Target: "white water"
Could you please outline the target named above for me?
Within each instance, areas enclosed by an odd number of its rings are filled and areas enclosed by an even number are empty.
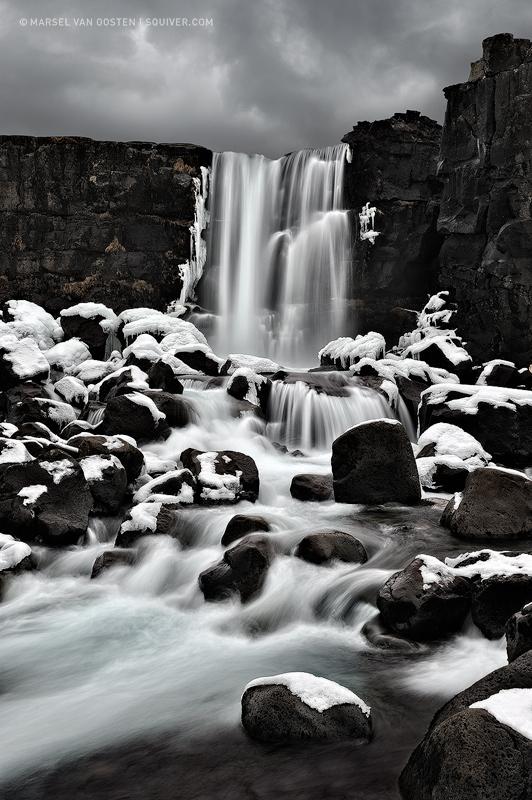
[[[213,347],[219,354],[244,351],[271,357],[285,365],[300,366],[314,362],[318,351],[330,340],[347,333],[347,305],[350,265],[348,216],[342,205],[343,176],[347,145],[341,145],[320,150],[303,150],[273,161],[259,155],[249,155],[229,152],[214,154],[208,251],[209,263],[205,281],[204,304],[217,313]]]
[[[112,542],[118,521],[94,521],[86,545],[59,552],[41,551],[42,570],[15,578],[0,609],[0,731],[0,774],[6,776],[70,754],[75,755],[139,735],[178,730],[186,739],[238,730],[241,689],[254,677],[288,671],[309,671],[343,683],[385,716],[390,701],[382,687],[399,687],[437,703],[505,661],[504,646],[476,637],[474,666],[470,658],[469,637],[464,634],[439,647],[387,666],[387,653],[377,654],[359,633],[363,624],[376,613],[373,599],[378,588],[407,558],[385,526],[361,524],[357,519],[358,508],[330,502],[316,504],[296,501],[289,494],[290,481],[297,472],[330,472],[330,449],[314,449],[308,458],[280,455],[266,436],[265,423],[253,417],[233,417],[233,404],[223,389],[206,390],[190,389],[183,395],[196,411],[197,423],[173,431],[168,441],[149,444],[144,451],[165,459],[177,459],[184,448],[241,450],[255,458],[261,478],[260,501],[227,507],[183,510],[180,542],[164,537],[145,538],[137,566],[111,569],[94,582],[89,577],[94,559]],[[263,592],[245,607],[235,600],[214,604],[205,603],[197,585],[198,573],[222,557],[220,539],[228,521],[236,512],[264,515],[282,552],[271,565]],[[371,558],[366,565],[315,566],[288,555],[306,532],[332,527],[354,533],[364,544]]]

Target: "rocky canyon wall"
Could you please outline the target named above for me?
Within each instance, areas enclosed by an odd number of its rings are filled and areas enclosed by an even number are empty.
[[[116,309],[134,305],[163,306],[180,296],[181,284],[179,266],[190,258],[190,227],[194,220],[195,202],[194,178],[200,176],[200,168],[211,163],[211,151],[192,145],[103,142],[77,137],[38,138],[22,136],[0,136],[0,300],[15,298],[31,299],[55,311],[69,304],[88,300],[105,302]]]
[[[530,364],[532,349],[532,42],[524,39],[515,39],[509,34],[502,34],[483,41],[483,59],[473,64],[469,81],[444,89],[448,102],[441,147],[441,164],[437,175],[445,182],[437,230],[445,237],[440,256],[439,280],[442,287],[454,288],[459,307],[458,325],[473,354],[481,360],[499,356]]]

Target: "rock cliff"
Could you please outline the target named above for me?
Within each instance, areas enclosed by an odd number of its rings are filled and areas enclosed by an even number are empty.
[[[347,166],[345,176],[345,194],[348,207],[353,210],[353,278],[352,297],[359,331],[379,330],[391,341],[412,324],[412,314],[406,310],[423,307],[428,294],[437,286],[437,258],[442,239],[437,230],[437,223],[441,185],[436,175],[441,135],[441,125],[415,111],[395,114],[392,118],[373,122],[360,122],[342,140],[351,146],[351,161]],[[378,208],[374,227],[381,232],[373,244],[359,239],[358,213],[368,200]]]
[[[441,147],[441,163],[437,176],[445,183],[437,229],[445,238],[440,255],[440,286],[454,289],[459,310],[458,325],[474,356],[483,360],[496,356],[510,358],[520,364],[529,364],[532,353],[532,190],[532,42],[502,33],[483,41],[483,58],[472,65],[470,79],[464,83],[448,87],[444,91],[448,102]]]
[[[53,311],[79,301],[102,301],[118,308],[134,305],[162,306],[180,296],[181,282],[178,266],[190,258],[190,226],[194,220],[195,200],[194,177],[199,177],[200,167],[210,165],[211,151],[189,144],[116,143],[73,137],[40,138],[21,136],[0,136],[0,299],[25,298],[44,304]]]

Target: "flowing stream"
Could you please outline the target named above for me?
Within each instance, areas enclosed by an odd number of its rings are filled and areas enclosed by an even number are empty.
[[[42,798],[26,775],[94,751],[102,751],[107,770],[101,793],[77,794],[72,788],[85,774],[81,765],[63,768],[46,798],[141,797],[131,776],[140,768],[145,781],[156,781],[164,759],[160,748],[150,762],[150,743],[164,734],[162,748],[173,738],[171,763],[174,770],[185,753],[183,797],[218,797],[215,787],[236,765],[233,747],[257,792],[249,795],[246,780],[238,772],[230,798],[395,797],[395,778],[437,707],[459,690],[505,661],[504,646],[467,631],[431,648],[418,647],[406,653],[380,650],[368,643],[360,629],[376,612],[374,595],[389,575],[421,550],[441,555],[456,551],[436,523],[440,510],[401,508],[371,515],[352,505],[297,502],[289,493],[291,478],[299,472],[329,473],[331,439],[342,426],[376,416],[394,416],[382,397],[361,392],[337,398],[314,392],[311,401],[298,383],[273,394],[270,412],[279,417],[268,424],[252,416],[235,417],[234,404],[223,389],[187,389],[184,396],[197,413],[195,423],[174,431],[167,441],[147,445],[144,452],[175,460],[184,448],[241,450],[256,459],[262,484],[257,504],[183,510],[180,538],[150,537],[142,541],[137,565],[113,568],[92,581],[89,574],[96,556],[112,545],[120,519],[94,519],[87,540],[76,547],[58,551],[40,549],[41,570],[13,579],[0,606],[0,725],[4,733],[0,750],[0,773],[4,780],[21,781],[12,797]],[[239,724],[240,696],[250,678],[293,670],[309,671],[338,681],[355,691],[374,708],[376,740],[366,747],[309,751],[263,748],[248,742]],[[228,521],[236,512],[264,515],[286,554],[274,559],[261,595],[245,606],[236,600],[206,604],[197,584],[198,573],[222,557],[221,536]],[[370,556],[366,565],[314,566],[288,554],[306,532],[334,528],[351,532],[363,542]],[[176,786],[166,786],[162,770],[159,784],[142,796],[165,800],[175,797]],[[282,454],[272,444],[280,430],[290,446],[308,450],[306,457]],[[123,751],[110,749],[133,740],[143,743],[126,770]],[[296,402],[308,416],[308,424],[294,425]],[[354,776],[365,794],[349,794]],[[198,775],[185,767],[201,756]],[[320,781],[336,787],[330,796],[320,789]],[[205,779],[204,793],[197,787]]]

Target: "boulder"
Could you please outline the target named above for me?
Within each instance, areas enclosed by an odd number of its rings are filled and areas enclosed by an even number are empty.
[[[529,797],[530,773],[530,741],[511,725],[500,721],[501,702],[509,689],[512,693],[524,691],[521,701],[518,694],[513,703],[514,710],[512,724],[518,724],[519,716],[515,712],[515,707],[528,707],[532,686],[532,651],[528,651],[511,663],[487,675],[457,695],[442,707],[434,717],[425,737],[412,754],[400,777],[399,783],[403,800],[431,800],[438,798],[453,800],[521,800]],[[488,711],[490,707],[495,712],[495,705],[500,706],[496,716]]]
[[[135,440],[127,436],[113,436],[95,435],[82,432],[69,439],[68,443],[78,448],[80,458],[86,458],[95,455],[113,455],[120,461],[125,470],[128,484],[134,482],[144,469],[144,455],[136,446]]]
[[[103,403],[120,394],[127,394],[136,390],[142,392],[148,389],[147,374],[135,366],[125,366],[119,368],[107,375],[92,388],[91,393],[91,398]]]
[[[197,480],[197,501],[206,504],[235,503],[241,500],[256,501],[258,497],[260,482],[257,468],[253,459],[248,455],[235,451],[204,452],[189,448],[181,453],[180,459],[184,467],[190,470]]]
[[[451,499],[442,517],[441,524],[449,528],[455,536],[465,539],[510,539],[531,537],[532,533],[532,482],[523,474],[507,470],[491,468],[483,468],[470,473],[466,480],[463,495]]]
[[[148,382],[151,389],[158,389],[173,394],[183,394],[183,385],[178,379],[170,365],[162,360],[158,360],[151,364],[148,373]]]
[[[466,479],[469,474],[470,470],[463,460],[455,456],[435,456],[416,459],[421,485],[426,491],[441,491],[447,493],[451,493],[460,491],[464,488]]]
[[[23,541],[37,541],[52,546],[76,543],[80,537],[86,533],[90,512],[93,507],[93,497],[80,465],[77,461],[59,450],[51,449],[32,461],[5,466],[0,472],[0,526],[14,530]]]
[[[383,419],[374,421],[361,423],[348,430],[333,442],[332,451],[332,466],[334,497],[337,502],[351,503],[378,504],[388,502],[411,504],[418,502],[422,496],[417,468],[411,445],[402,424],[394,420]]]
[[[166,500],[172,498],[171,502],[182,504],[189,504],[193,503],[196,486],[196,482],[191,472],[187,469],[176,469],[164,473],[158,476],[148,480],[137,490],[134,496],[134,501],[138,503],[150,500]]]
[[[114,550],[105,551],[98,556],[93,565],[91,575],[91,579],[97,578],[105,571],[116,566],[130,566],[134,564],[136,560],[136,553],[134,550],[122,549],[112,549]]]
[[[496,462],[512,467],[520,466],[527,467],[532,463],[532,395],[529,391],[491,386],[472,385],[441,384],[430,388],[423,392],[419,409],[419,429],[421,434],[436,423],[447,423],[456,425],[475,438]]]
[[[246,686],[242,698],[242,724],[249,736],[264,742],[290,743],[305,740],[333,740],[352,739],[362,742],[370,741],[372,734],[371,709],[357,695],[337,683],[306,673],[287,673],[253,680]]]
[[[19,339],[12,334],[1,334],[0,339],[0,385],[5,389],[15,386],[25,381],[44,382],[48,380],[50,368],[49,364],[34,339],[30,338]]]
[[[32,397],[14,404],[11,408],[6,420],[20,427],[23,423],[30,422],[41,422],[48,426],[54,433],[59,434],[66,425],[73,422],[76,418],[76,413],[70,404],[41,397]]]
[[[424,645],[412,641],[396,633],[392,632],[384,626],[381,616],[382,615],[378,614],[366,622],[361,629],[361,633],[367,640],[370,644],[379,649],[393,651],[410,653],[419,651]]]
[[[496,575],[476,583],[473,590],[471,611],[473,621],[488,639],[498,639],[504,635],[507,623],[511,617],[525,605],[532,601],[532,575],[516,574],[512,575]]]
[[[357,563],[361,564],[367,561],[367,553],[361,542],[349,533],[336,530],[326,530],[306,535],[299,543],[295,552],[296,556],[306,561],[316,564],[321,564],[336,560],[351,563]]]
[[[88,399],[88,391],[84,383],[77,378],[69,375],[63,377],[54,384],[54,392],[65,402],[81,408],[85,405]]]
[[[250,515],[235,515],[228,522],[221,540],[222,546],[227,546],[251,533],[261,531],[268,532],[270,529],[270,525],[263,517]]]
[[[272,384],[270,380],[254,372],[250,369],[241,367],[235,370],[232,374],[226,388],[227,392],[237,400],[243,400],[252,404],[258,407],[264,412],[266,412]]]
[[[476,384],[481,385],[496,386],[513,388],[519,386],[522,381],[519,371],[513,362],[498,359],[494,359],[483,365],[483,367],[477,379]]]
[[[155,439],[166,438],[169,434],[169,429],[164,412],[160,411],[155,402],[144,394],[136,392],[114,397],[110,400],[105,409],[102,421],[103,432],[107,434],[126,434],[138,441],[150,441]]]
[[[437,639],[454,632],[461,628],[471,606],[471,587],[468,579],[450,574],[438,560],[427,555],[412,560],[404,569],[393,574],[380,589],[377,598],[377,605],[384,623],[390,630],[417,641],[427,641]]]
[[[198,580],[200,588],[206,600],[211,601],[223,600],[237,593],[243,603],[255,597],[265,582],[267,571],[275,554],[270,540],[266,537],[258,535],[252,535],[246,537],[224,553],[223,559],[219,562],[201,573]]]
[[[527,603],[523,608],[508,619],[505,628],[507,648],[508,660],[510,662],[532,649],[532,603]]]
[[[167,535],[176,538],[180,528],[180,517],[175,505],[171,502],[153,501],[148,501],[135,504],[128,512],[126,518],[122,523],[115,542],[115,548],[129,548],[136,544],[141,537],[155,535]]]
[[[298,500],[307,501],[325,501],[333,499],[333,484],[332,475],[310,474],[297,474],[292,480],[290,490],[291,496]]]
[[[118,319],[111,309],[102,304],[88,302],[79,304],[60,311],[61,325],[67,338],[78,338],[88,345],[94,359],[104,359],[108,332],[118,326]]]
[[[94,511],[111,514],[118,512],[124,498],[128,482],[126,472],[120,460],[113,454],[106,455],[91,455],[80,460],[80,464],[94,500]]]
[[[441,335],[426,337],[414,342],[404,350],[404,357],[409,358],[420,359],[432,367],[445,370],[462,377],[469,376],[472,366],[472,358],[462,346],[462,340],[450,331],[442,331]]]

